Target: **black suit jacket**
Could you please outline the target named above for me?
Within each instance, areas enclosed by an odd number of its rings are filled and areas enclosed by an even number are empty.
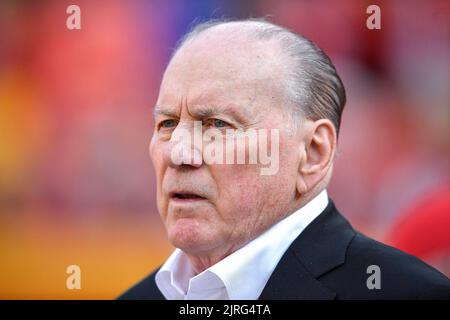
[[[416,258],[401,251],[371,239],[354,230],[350,224],[337,210],[331,200],[325,210],[298,236],[285,253],[272,274],[261,294],[259,299],[415,299],[450,299],[450,280],[438,271]],[[122,295],[118,299],[165,299],[155,284],[155,271]],[[367,280],[373,272],[368,273],[367,268],[372,265],[380,267],[380,289],[368,289]]]

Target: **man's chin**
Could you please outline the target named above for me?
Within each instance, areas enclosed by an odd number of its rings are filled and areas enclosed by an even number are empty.
[[[193,219],[178,219],[174,225],[169,228],[168,233],[168,238],[171,244],[187,253],[195,255],[206,252],[214,247],[215,242],[217,241],[211,232],[211,228],[202,225]]]

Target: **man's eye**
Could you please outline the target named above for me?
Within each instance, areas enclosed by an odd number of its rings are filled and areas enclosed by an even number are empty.
[[[176,127],[177,123],[177,121],[172,119],[166,119],[168,120],[164,120],[159,123],[159,127],[162,128],[171,128]]]
[[[228,123],[222,120],[218,119],[212,119],[211,123],[213,127],[217,128],[221,128],[228,127],[229,125]]]

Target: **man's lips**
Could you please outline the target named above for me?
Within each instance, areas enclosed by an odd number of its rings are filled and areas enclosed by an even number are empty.
[[[179,202],[193,202],[198,201],[207,200],[207,198],[194,192],[188,191],[174,191],[169,193],[169,198],[172,200]]]

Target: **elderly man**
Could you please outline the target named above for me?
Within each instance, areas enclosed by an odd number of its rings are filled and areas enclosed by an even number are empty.
[[[327,195],[326,188],[332,173],[341,116],[345,103],[344,87],[330,59],[310,41],[284,28],[265,21],[246,20],[223,22],[209,22],[199,25],[183,39],[165,71],[155,109],[155,129],[150,145],[150,153],[156,172],[158,209],[165,225],[170,243],[177,248],[161,268],[119,297],[125,299],[348,299],[450,298],[450,282],[447,277],[414,257],[370,239],[355,231],[338,211]],[[248,157],[253,149],[268,146],[277,154],[278,167],[265,175],[261,170],[267,163],[205,161],[207,147],[228,145],[222,157],[231,160],[241,150]],[[244,144],[232,144],[242,134],[250,130],[277,132],[263,137],[248,135]],[[199,128],[201,133],[200,142],[190,139]],[[213,130],[213,137],[205,138],[205,130]],[[264,144],[252,141],[252,137],[266,140]],[[217,147],[212,153],[219,154]]]

